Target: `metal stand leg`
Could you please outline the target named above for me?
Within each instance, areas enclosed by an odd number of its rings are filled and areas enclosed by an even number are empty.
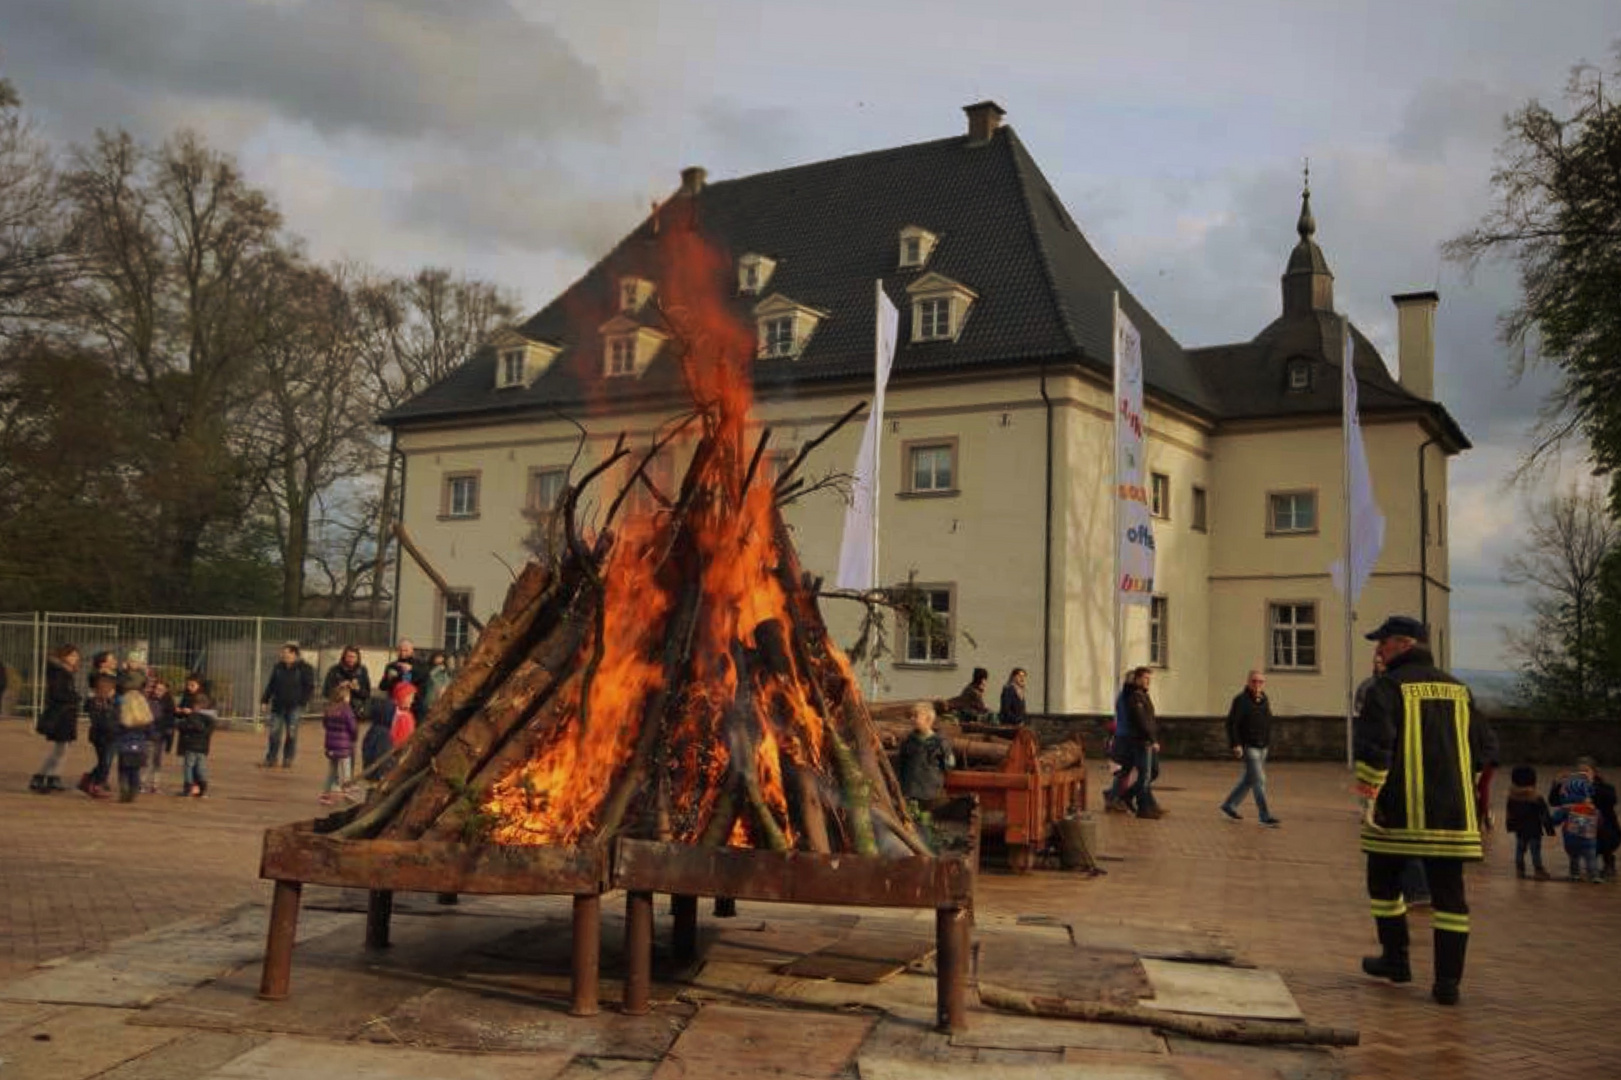
[[[302,884],[294,881],[276,881],[274,888],[259,997],[268,1000],[282,1000],[288,997],[293,950],[295,945]]]
[[[598,1012],[601,918],[601,898],[599,894],[575,895],[573,903],[572,946],[572,999],[570,1014],[577,1017],[595,1016]]]
[[[388,890],[371,890],[368,894],[368,902],[365,946],[370,949],[382,949],[390,946],[390,928],[393,905],[393,892]]]
[[[713,915],[718,918],[728,918],[735,917],[737,913],[736,899],[728,897],[715,897],[713,907]]]
[[[452,892],[441,892],[436,895],[437,904],[451,906],[459,904],[459,894]]]
[[[686,962],[692,960],[697,954],[698,903],[696,896],[676,895],[671,897],[673,920],[673,953],[678,962]]]
[[[967,1029],[967,994],[969,955],[969,914],[962,908],[937,909],[937,1017],[939,1029],[955,1033]]]
[[[624,1011],[630,1015],[643,1015],[649,1011],[652,955],[653,905],[651,892],[629,892],[627,896],[627,912],[625,938],[626,962],[626,979],[624,987]]]

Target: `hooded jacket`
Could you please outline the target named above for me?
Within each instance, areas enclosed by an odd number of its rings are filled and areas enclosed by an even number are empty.
[[[1352,730],[1356,778],[1364,790],[1374,793],[1373,823],[1362,826],[1361,845],[1365,852],[1413,857],[1481,859],[1482,850],[1473,779],[1490,756],[1491,736],[1484,721],[1475,715],[1471,695],[1463,684],[1435,666],[1432,654],[1421,645],[1390,659],[1386,672],[1372,681]]]
[[[74,742],[77,737],[79,701],[74,674],[58,659],[52,656],[47,665],[45,701],[35,726],[38,733],[51,742]]]

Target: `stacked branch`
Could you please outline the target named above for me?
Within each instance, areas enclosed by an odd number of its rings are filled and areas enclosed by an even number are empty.
[[[329,818],[322,828],[350,837],[422,838],[521,844],[585,844],[620,836],[820,853],[927,854],[929,850],[908,811],[879,733],[846,660],[830,639],[816,601],[818,584],[800,564],[778,506],[793,489],[791,472],[772,483],[759,470],[769,432],[745,447],[740,421],[703,404],[637,462],[619,445],[569,489],[560,505],[567,544],[555,567],[526,566],[464,665],[362,808]],[[696,420],[701,432],[679,492],[658,492],[643,470],[655,452]],[[584,491],[622,460],[635,466],[607,508],[592,543],[578,517]],[[650,489],[654,509],[616,521],[636,485]]]

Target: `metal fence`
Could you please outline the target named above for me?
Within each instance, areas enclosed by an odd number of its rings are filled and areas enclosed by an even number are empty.
[[[8,670],[8,686],[0,706],[0,715],[37,716],[43,701],[45,668],[50,650],[67,641],[77,646],[83,658],[78,677],[82,690],[93,655],[113,650],[122,660],[132,649],[144,649],[148,664],[178,692],[187,673],[203,673],[222,720],[253,718],[270,671],[284,643],[295,642],[319,675],[336,662],[344,646],[357,645],[374,671],[379,672],[388,649],[389,623],[385,620],[35,612],[0,614],[0,661]]]

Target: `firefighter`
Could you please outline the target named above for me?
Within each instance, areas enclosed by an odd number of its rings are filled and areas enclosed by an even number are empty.
[[[1353,729],[1356,783],[1364,811],[1360,845],[1367,856],[1367,887],[1382,953],[1361,961],[1365,973],[1401,984],[1412,980],[1406,906],[1401,884],[1404,866],[1415,857],[1423,862],[1431,889],[1435,977],[1431,995],[1439,1005],[1457,1004],[1469,932],[1463,863],[1482,859],[1482,844],[1474,796],[1476,776],[1490,756],[1491,735],[1484,721],[1475,715],[1469,689],[1436,666],[1424,625],[1408,616],[1392,616],[1365,637],[1377,643],[1375,654],[1386,668],[1369,689]]]

